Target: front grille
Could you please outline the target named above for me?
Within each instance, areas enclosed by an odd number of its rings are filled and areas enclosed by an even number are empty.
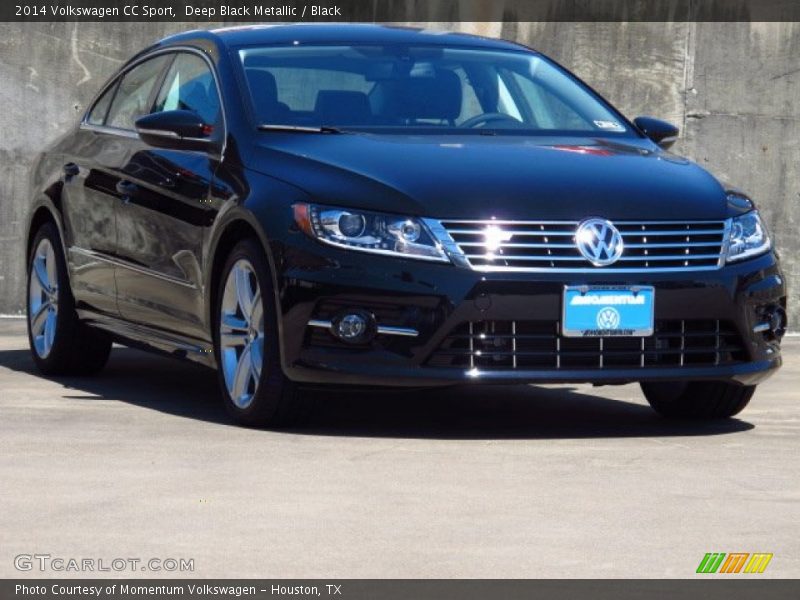
[[[599,369],[728,365],[746,361],[746,356],[743,341],[731,323],[717,320],[667,320],[656,322],[654,334],[648,337],[631,337],[577,338],[560,336],[558,324],[551,321],[497,321],[465,322],[454,329],[427,361],[428,367],[481,368],[489,370],[518,369]]]
[[[596,270],[600,271],[716,269],[720,266],[727,230],[726,221],[708,221],[678,222],[674,221],[614,222],[623,239],[624,250],[617,262],[609,267],[595,267],[580,254],[574,240],[578,222],[559,221],[545,222],[534,221],[472,220],[443,220],[440,224],[452,240],[446,240],[446,245],[462,255],[471,268],[482,271],[518,270]]]

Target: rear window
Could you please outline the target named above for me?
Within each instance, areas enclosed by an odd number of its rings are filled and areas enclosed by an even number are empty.
[[[268,71],[275,77],[278,101],[286,105],[288,109],[294,112],[311,111],[315,109],[320,90],[333,90],[366,94],[372,89],[372,85],[362,74],[340,71],[307,68],[303,69],[282,68],[278,67]]]

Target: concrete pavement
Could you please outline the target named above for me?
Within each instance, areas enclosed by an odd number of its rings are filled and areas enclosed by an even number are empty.
[[[194,559],[194,572],[44,573],[48,576],[342,577],[692,577],[705,552],[769,552],[775,555],[762,577],[800,577],[800,339],[787,340],[784,370],[763,386],[739,419],[713,424],[674,423],[662,420],[649,410],[636,385],[596,388],[589,386],[458,388],[439,392],[317,393],[317,409],[308,428],[291,432],[249,430],[230,425],[218,399],[214,374],[186,364],[124,348],[115,349],[107,369],[99,377],[49,380],[35,374],[20,320],[0,322],[0,577],[41,576],[40,571],[18,572],[13,565],[16,555],[43,553],[62,558]]]

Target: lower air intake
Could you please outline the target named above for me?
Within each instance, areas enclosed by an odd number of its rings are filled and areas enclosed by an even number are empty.
[[[493,321],[465,322],[455,328],[427,361],[428,366],[438,367],[498,369],[599,369],[728,365],[747,361],[746,352],[741,338],[731,323],[717,320],[668,320],[656,322],[654,335],[647,337],[572,338],[560,336],[558,324],[551,321]]]

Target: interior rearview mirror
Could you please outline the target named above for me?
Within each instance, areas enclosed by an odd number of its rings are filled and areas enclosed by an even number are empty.
[[[166,148],[181,149],[203,149],[207,147],[210,141],[210,137],[213,132],[213,126],[206,124],[196,112],[185,110],[169,110],[146,115],[136,120],[135,127],[140,138],[149,145]]]
[[[644,134],[663,149],[667,149],[673,145],[677,139],[680,130],[675,126],[665,121],[651,117],[645,116],[636,117],[633,122],[640,130]]]

